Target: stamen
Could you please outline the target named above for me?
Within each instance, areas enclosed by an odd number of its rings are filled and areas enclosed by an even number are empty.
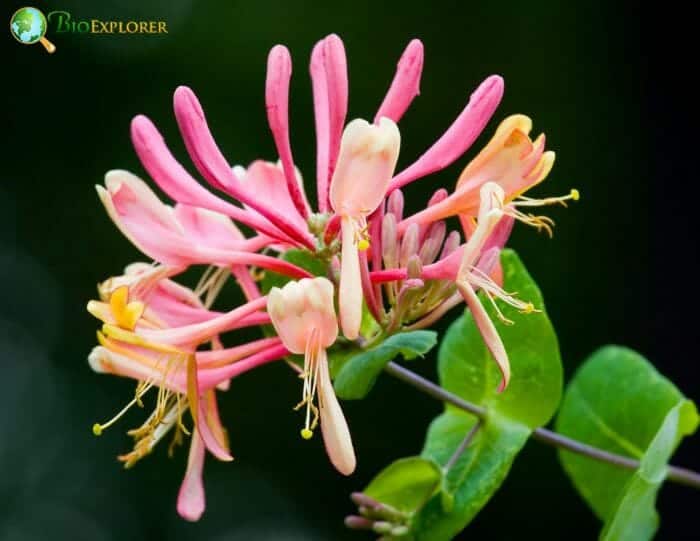
[[[527,225],[533,226],[539,231],[544,230],[551,239],[553,235],[553,228],[555,224],[553,220],[546,216],[537,216],[529,213],[527,214],[521,212],[514,208],[513,204],[512,204],[504,210],[504,214],[509,216]]]
[[[195,295],[200,296],[207,288],[212,274],[216,271],[217,267],[213,265],[209,265],[205,270],[199,280],[194,290],[193,290]]]
[[[504,208],[504,213],[521,222],[534,227],[539,231],[544,230],[551,239],[553,232],[554,221],[550,218],[546,216],[539,216],[529,213],[525,213],[518,210],[517,207],[535,207],[559,204],[566,207],[569,200],[578,201],[580,197],[580,192],[576,189],[572,189],[568,195],[556,197],[551,197],[539,199],[520,196]]]
[[[516,206],[526,207],[543,206],[555,204],[560,204],[565,207],[567,207],[566,200],[578,201],[580,198],[580,192],[576,189],[572,189],[568,195],[556,197],[550,197],[541,199],[531,198],[523,196],[519,196],[512,204]]]
[[[304,381],[303,386],[302,401],[293,408],[297,410],[306,405],[305,422],[305,427],[300,431],[301,437],[307,440],[313,436],[313,431],[318,424],[319,412],[317,406],[313,403],[316,395],[319,371],[318,353],[319,347],[319,330],[315,327],[311,332],[306,347],[305,356],[304,371],[300,376]]]
[[[487,295],[496,309],[499,319],[506,324],[512,324],[512,321],[501,314],[499,309],[495,302],[491,297],[496,297],[524,314],[528,314],[542,311],[535,308],[533,304],[516,298],[517,292],[508,293],[499,286],[486,274],[480,268],[472,267],[469,277],[469,281],[475,286],[483,290]]]
[[[104,430],[108,428],[114,424],[128,411],[136,404],[141,404],[141,398],[145,392],[146,392],[150,389],[152,385],[148,385],[140,394],[136,394],[134,398],[115,415],[112,419],[105,423],[95,423],[92,428],[93,434],[96,436],[100,436]]]
[[[229,269],[224,267],[209,266],[203,274],[194,292],[198,296],[203,299],[203,303],[206,308],[210,308],[218,296],[226,281],[228,279]]]
[[[505,317],[495,301],[493,296],[491,292],[485,289],[484,290],[485,294],[493,307],[496,313],[499,320],[504,324],[509,326],[515,323],[513,321]]]
[[[368,225],[362,221],[355,222],[355,230],[354,239],[357,244],[359,251],[365,251],[370,248],[370,242],[369,238]]]

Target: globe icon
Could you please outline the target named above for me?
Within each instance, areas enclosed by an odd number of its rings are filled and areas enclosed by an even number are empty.
[[[43,13],[39,10],[33,7],[24,7],[17,10],[11,18],[10,23],[11,32],[18,41],[23,44],[30,45],[39,42],[44,46],[49,53],[55,52],[55,46],[44,37],[47,30],[47,21]]]

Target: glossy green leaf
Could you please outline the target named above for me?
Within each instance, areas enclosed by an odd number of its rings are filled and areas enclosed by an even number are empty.
[[[640,462],[640,468],[634,474],[623,489],[621,497],[605,526],[600,539],[604,541],[644,541],[652,538],[658,526],[659,518],[655,508],[656,496],[667,474],[667,464],[681,436],[695,430],[694,422],[697,426],[697,412],[692,402],[684,400],[678,403],[667,415],[661,427]]]
[[[402,512],[411,513],[423,505],[428,498],[433,494],[440,484],[442,475],[441,469],[432,461],[419,457],[409,457],[395,461],[379,473],[362,492],[376,500],[389,505]]]
[[[541,312],[524,315],[509,307],[502,308],[504,315],[515,323],[511,326],[496,323],[510,358],[512,377],[509,387],[502,393],[497,392],[500,374],[470,314],[466,313],[451,325],[441,345],[439,355],[439,378],[443,387],[468,400],[486,407],[489,412],[467,449],[456,459],[444,476],[441,493],[433,497],[414,518],[412,532],[418,541],[445,541],[451,539],[469,523],[493,495],[507,475],[516,456],[526,442],[532,429],[548,422],[558,407],[562,388],[562,371],[556,336],[545,311],[540,291],[515,253],[507,249],[502,255],[505,290],[518,292],[520,298],[531,301]],[[445,467],[476,421],[475,417],[448,405],[445,412],[433,421],[428,432],[422,455]],[[489,314],[496,320],[493,308],[488,306]]]
[[[499,487],[507,475],[516,456],[531,435],[528,427],[496,414],[492,415],[481,425],[465,451],[461,453],[450,469],[444,473],[441,494],[434,496],[413,519],[412,530],[417,541],[449,541],[466,526],[483,507]],[[434,420],[430,427],[423,456],[428,457],[445,466],[476,422],[474,417],[456,410],[449,410]]]
[[[343,399],[359,399],[364,398],[374,385],[379,374],[390,361],[401,355],[407,360],[411,360],[426,353],[437,344],[437,333],[433,331],[423,330],[395,334],[372,348],[361,352],[347,359],[337,373],[334,383],[336,394]]]
[[[557,421],[557,428],[559,432],[594,446],[619,454],[639,459],[642,467],[635,473],[564,451],[558,453],[565,469],[578,490],[594,511],[606,524],[602,538],[609,540],[650,539],[657,528],[658,518],[654,508],[655,496],[665,475],[666,464],[682,437],[695,431],[698,424],[697,412],[693,404],[685,399],[672,383],[657,372],[649,362],[634,351],[622,347],[608,346],[594,353],[581,367],[569,385]]]

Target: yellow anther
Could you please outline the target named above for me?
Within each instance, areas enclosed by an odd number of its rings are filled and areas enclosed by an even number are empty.
[[[536,310],[533,304],[534,303],[529,302],[527,303],[526,303],[522,310],[522,313],[527,314],[529,314],[535,312]]]
[[[124,329],[132,331],[135,327],[138,320],[144,312],[145,306],[143,303],[135,301],[133,302],[128,302],[129,290],[128,286],[121,286],[112,292],[109,302],[112,313],[118,325]]]
[[[95,436],[100,436],[102,433],[103,428],[101,424],[97,423],[95,423],[94,425],[93,423],[92,431]]]
[[[571,199],[574,201],[578,201],[580,197],[580,194],[578,190],[576,189],[572,189],[570,193]]]
[[[313,431],[308,428],[304,428],[300,430],[301,437],[305,440],[310,440],[313,436]]]
[[[361,251],[366,251],[370,246],[370,241],[365,238],[363,238],[359,240],[358,245],[358,249]]]

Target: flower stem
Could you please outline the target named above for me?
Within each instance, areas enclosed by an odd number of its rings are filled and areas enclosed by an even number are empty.
[[[538,428],[533,431],[533,438],[541,442],[603,462],[625,469],[636,470],[640,465],[639,461],[625,456],[612,453],[589,445],[543,428]],[[441,402],[445,402],[474,415],[480,419],[485,419],[487,415],[487,410],[480,406],[468,402],[417,374],[391,361],[386,367],[385,371],[396,378],[416,388],[422,392]],[[673,466],[668,466],[667,479],[676,483],[700,489],[700,474],[684,468]]]

